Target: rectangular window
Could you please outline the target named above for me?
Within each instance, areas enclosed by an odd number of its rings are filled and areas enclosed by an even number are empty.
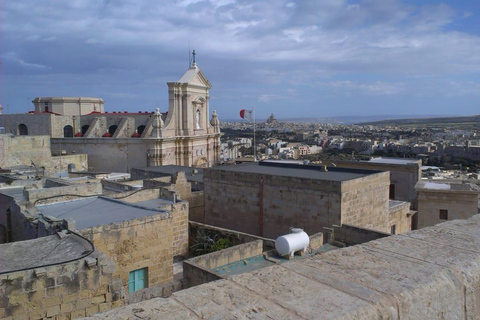
[[[391,234],[394,235],[396,234],[396,225],[392,225],[391,228]]]
[[[129,288],[129,293],[131,293],[142,289],[148,287],[147,278],[147,272],[148,268],[144,268],[136,270],[130,272],[129,275],[129,280],[128,284]]]
[[[442,209],[440,209],[439,212],[439,219],[446,220],[448,220],[448,210]]]
[[[391,200],[395,199],[395,186],[394,184],[390,184],[389,193],[389,199],[393,199]]]
[[[49,106],[48,102],[45,102],[44,106],[44,110],[45,112],[49,112]]]

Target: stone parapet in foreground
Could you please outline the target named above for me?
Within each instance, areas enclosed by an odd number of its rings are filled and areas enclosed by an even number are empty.
[[[294,261],[198,286],[175,293],[168,299],[155,299],[112,310],[95,316],[90,319],[112,319],[132,317],[166,319],[211,319],[250,318],[259,319],[269,318],[278,319],[471,319],[480,318],[480,216],[476,215],[468,220],[455,220],[424,229],[318,255],[298,261]]]

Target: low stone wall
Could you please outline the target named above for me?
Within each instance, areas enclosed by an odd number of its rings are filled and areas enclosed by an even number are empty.
[[[45,167],[49,170],[57,172],[62,171],[68,171],[68,164],[75,164],[75,171],[84,171],[88,170],[88,154],[69,154],[71,155],[52,156],[50,164]]]
[[[73,319],[92,315],[96,313],[106,311],[123,305],[120,292],[121,286],[116,283],[112,277],[115,266],[105,255],[99,252],[95,252],[87,258],[68,263],[30,270],[16,272],[0,275],[0,319]],[[98,264],[90,268],[85,264],[88,258],[96,258]]]
[[[400,235],[391,236],[359,245],[332,251],[296,261],[291,261],[195,287],[175,293],[169,299],[155,299],[139,304],[109,311],[93,319],[124,319],[128,318],[173,319],[183,319],[195,316],[212,319],[239,318],[278,319],[282,318],[367,320],[372,319],[480,319],[480,214],[468,220],[455,220]]]
[[[65,180],[62,179],[48,178],[46,179],[45,180],[44,187],[47,188],[62,187],[71,185],[70,183]]]
[[[324,242],[323,233],[316,233],[316,234],[309,236],[310,240],[309,248],[312,250],[316,250],[320,248],[322,246]]]
[[[35,204],[43,204],[55,202],[64,201],[72,199],[78,199],[78,197],[72,196],[67,196],[70,195],[88,196],[101,195],[102,193],[102,187],[101,183],[87,183],[83,184],[74,184],[76,185],[58,187],[37,189],[26,189],[24,193],[29,201],[33,203],[37,200],[39,201]],[[60,196],[62,195],[68,195],[66,196]],[[46,199],[44,200],[40,200],[38,199]]]
[[[223,277],[210,269],[214,268],[258,255],[262,254],[263,250],[263,240],[257,240],[251,242],[235,246],[215,252],[190,259],[183,262],[184,278],[187,279],[189,286],[194,286],[220,279],[223,279]]]
[[[136,303],[147,300],[155,298],[166,298],[170,297],[173,293],[181,290],[187,288],[187,282],[184,278],[180,280],[175,280],[169,283],[163,285],[150,287],[128,294],[128,304]]]
[[[390,236],[390,234],[381,232],[374,230],[356,227],[345,224],[341,226],[334,226],[325,230],[328,233],[326,238],[323,240],[326,242],[339,242],[348,246],[360,244]],[[331,229],[335,230],[333,240],[332,238]]]

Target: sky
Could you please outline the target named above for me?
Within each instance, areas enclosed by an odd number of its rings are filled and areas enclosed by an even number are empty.
[[[23,113],[34,109],[31,100],[40,96],[76,96],[97,97],[105,99],[105,111],[153,111],[157,106],[163,112],[168,110],[168,82],[177,81],[189,67],[189,52],[195,48],[197,64],[213,86],[210,92],[210,112],[216,109],[220,119],[238,119],[239,109],[255,107],[257,118],[267,118],[272,112],[278,119],[287,118],[386,115],[480,115],[480,0],[425,1],[417,0],[261,0],[182,0],[176,1],[140,0],[2,0],[0,4],[0,101],[6,113]]]

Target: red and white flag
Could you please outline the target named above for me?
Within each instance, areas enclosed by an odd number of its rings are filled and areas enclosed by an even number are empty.
[[[251,110],[242,109],[241,111],[240,109],[240,117],[246,120],[252,120],[253,116],[253,109]]]

